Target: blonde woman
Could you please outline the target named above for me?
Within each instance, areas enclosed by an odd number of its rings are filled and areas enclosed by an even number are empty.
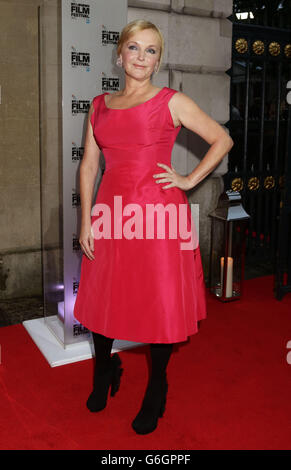
[[[191,213],[185,191],[194,187],[212,171],[233,146],[233,141],[219,124],[202,111],[193,100],[184,94],[168,87],[158,88],[151,83],[152,75],[158,72],[163,57],[164,41],[159,27],[145,20],[137,20],[127,24],[121,33],[117,50],[117,64],[124,69],[125,88],[115,93],[105,93],[95,96],[90,107],[84,154],[80,169],[80,184],[82,219],[79,241],[83,252],[80,281],[73,315],[92,332],[96,359],[93,390],[88,399],[87,406],[93,413],[105,408],[110,386],[112,397],[119,388],[122,372],[120,356],[116,353],[111,356],[113,339],[127,340],[149,344],[151,359],[149,381],[139,410],[131,424],[136,433],[145,434],[152,432],[165,411],[168,383],[166,369],[175,343],[186,341],[188,337],[198,331],[198,321],[206,318],[205,287],[199,245],[195,244],[189,249],[180,248],[184,238],[180,232],[174,237],[170,235],[170,230],[181,226],[180,206],[185,207],[185,229],[191,227]],[[172,147],[182,126],[198,134],[211,145],[200,164],[187,176],[180,175],[171,164]],[[100,150],[104,154],[106,165],[93,210],[91,214],[92,193],[99,165]],[[162,236],[157,236],[158,226],[146,211],[148,205],[155,205],[157,218],[163,218],[164,226],[169,225],[167,233]],[[177,218],[171,218],[165,208],[175,209]]]

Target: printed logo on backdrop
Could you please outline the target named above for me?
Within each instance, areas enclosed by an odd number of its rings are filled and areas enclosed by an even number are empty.
[[[115,44],[117,44],[119,39],[120,34],[119,31],[115,31],[109,30],[105,27],[107,26],[102,25],[102,45]]]
[[[73,336],[85,335],[89,334],[89,330],[87,328],[80,324],[74,324],[73,327]]]
[[[90,108],[90,100],[78,100],[75,95],[72,95],[72,101],[71,105],[72,115],[77,116],[75,115],[82,114],[87,114]]]
[[[88,52],[78,52],[75,48],[74,46],[71,46],[72,51],[71,54],[71,64],[72,68],[76,68],[78,67],[82,69],[86,67],[86,71],[90,71],[90,53]]]
[[[73,234],[72,235],[72,248],[73,252],[75,251],[79,251],[81,248],[78,237],[75,233]]]
[[[108,90],[118,91],[120,88],[120,79],[117,77],[108,77],[103,71],[102,73],[102,91],[110,91]]]
[[[80,193],[77,193],[73,188],[72,193],[72,207],[79,207],[80,205]]]
[[[73,325],[73,336],[86,335],[90,334],[90,331],[85,327],[81,324],[74,318],[75,323]],[[76,296],[78,291],[79,285],[79,280],[78,282],[74,276],[72,284],[72,291],[74,296]]]
[[[74,296],[77,295],[79,285],[79,281],[74,278],[72,284],[72,291]]]
[[[71,18],[75,20],[80,18],[85,19],[86,19],[86,23],[90,23],[90,5],[82,3],[71,2]]]
[[[78,147],[75,142],[72,142],[72,162],[74,162],[82,160],[84,152],[84,147]]]

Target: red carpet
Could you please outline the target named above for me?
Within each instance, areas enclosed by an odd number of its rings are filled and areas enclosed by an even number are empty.
[[[156,430],[147,436],[138,436],[131,428],[131,422],[139,408],[147,381],[147,346],[120,353],[124,369],[120,390],[114,398],[109,397],[107,408],[100,413],[91,414],[84,404],[90,392],[93,369],[93,360],[54,368],[50,367],[23,327],[19,325],[0,328],[0,339],[2,360],[0,368],[1,388],[0,449],[147,449],[175,450],[206,449],[291,449],[291,367],[286,360],[287,353],[286,344],[291,338],[291,294],[287,294],[281,302],[273,298],[273,276],[245,281],[244,298],[224,305],[208,295],[208,318],[201,322],[199,333],[191,337],[189,342],[176,346],[168,367],[169,390],[166,411]]]

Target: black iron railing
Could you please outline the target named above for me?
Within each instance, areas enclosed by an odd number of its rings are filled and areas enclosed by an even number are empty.
[[[229,169],[224,177],[225,189],[240,191],[244,207],[251,217],[248,228],[246,244],[246,262],[257,263],[270,259],[275,269],[279,238],[279,225],[285,191],[287,160],[287,143],[290,132],[288,125],[288,106],[286,100],[286,86],[291,77],[291,35],[289,30],[249,24],[237,23],[235,15],[232,15],[233,30],[232,66],[228,73],[231,78],[230,111],[230,121],[226,124],[235,143],[229,154]]]

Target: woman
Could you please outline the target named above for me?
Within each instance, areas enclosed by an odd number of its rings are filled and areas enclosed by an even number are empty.
[[[233,142],[224,129],[206,114],[185,94],[167,87],[157,88],[151,82],[152,73],[157,73],[161,63],[164,46],[162,34],[156,26],[144,20],[137,20],[128,24],[122,31],[117,48],[117,64],[123,67],[125,75],[125,89],[112,94],[106,93],[94,97],[90,108],[84,154],[80,169],[80,191],[82,211],[81,231],[79,239],[83,254],[79,287],[74,310],[74,314],[78,321],[92,331],[96,360],[93,389],[86,406],[95,413],[106,406],[109,387],[113,396],[119,388],[122,371],[120,358],[117,353],[111,357],[112,340],[117,339],[149,343],[151,358],[150,379],[139,411],[132,423],[133,429],[140,434],[150,433],[156,428],[158,420],[164,413],[168,386],[166,371],[174,343],[185,341],[188,336],[198,331],[197,322],[206,317],[205,287],[199,245],[188,249],[181,249],[182,235],[158,237],[154,228],[154,236],[145,236],[144,225],[136,236],[132,236],[132,219],[126,220],[123,233],[118,224],[135,211],[134,227],[140,227],[140,221],[146,225],[146,235],[153,219],[142,211],[149,204],[158,204],[157,217],[163,216],[170,222],[170,214],[163,212],[165,206],[177,209],[181,206],[186,207],[186,226],[192,225],[191,213],[185,191],[194,187],[212,171],[232,147]],[[201,136],[212,146],[191,174],[182,177],[171,165],[171,151],[178,133],[182,125]],[[105,157],[106,167],[98,192],[94,209],[91,215],[92,194],[98,168],[101,149]],[[117,210],[122,202],[128,204],[122,216]],[[114,224],[114,237],[110,231]],[[106,234],[100,232],[101,225]]]

